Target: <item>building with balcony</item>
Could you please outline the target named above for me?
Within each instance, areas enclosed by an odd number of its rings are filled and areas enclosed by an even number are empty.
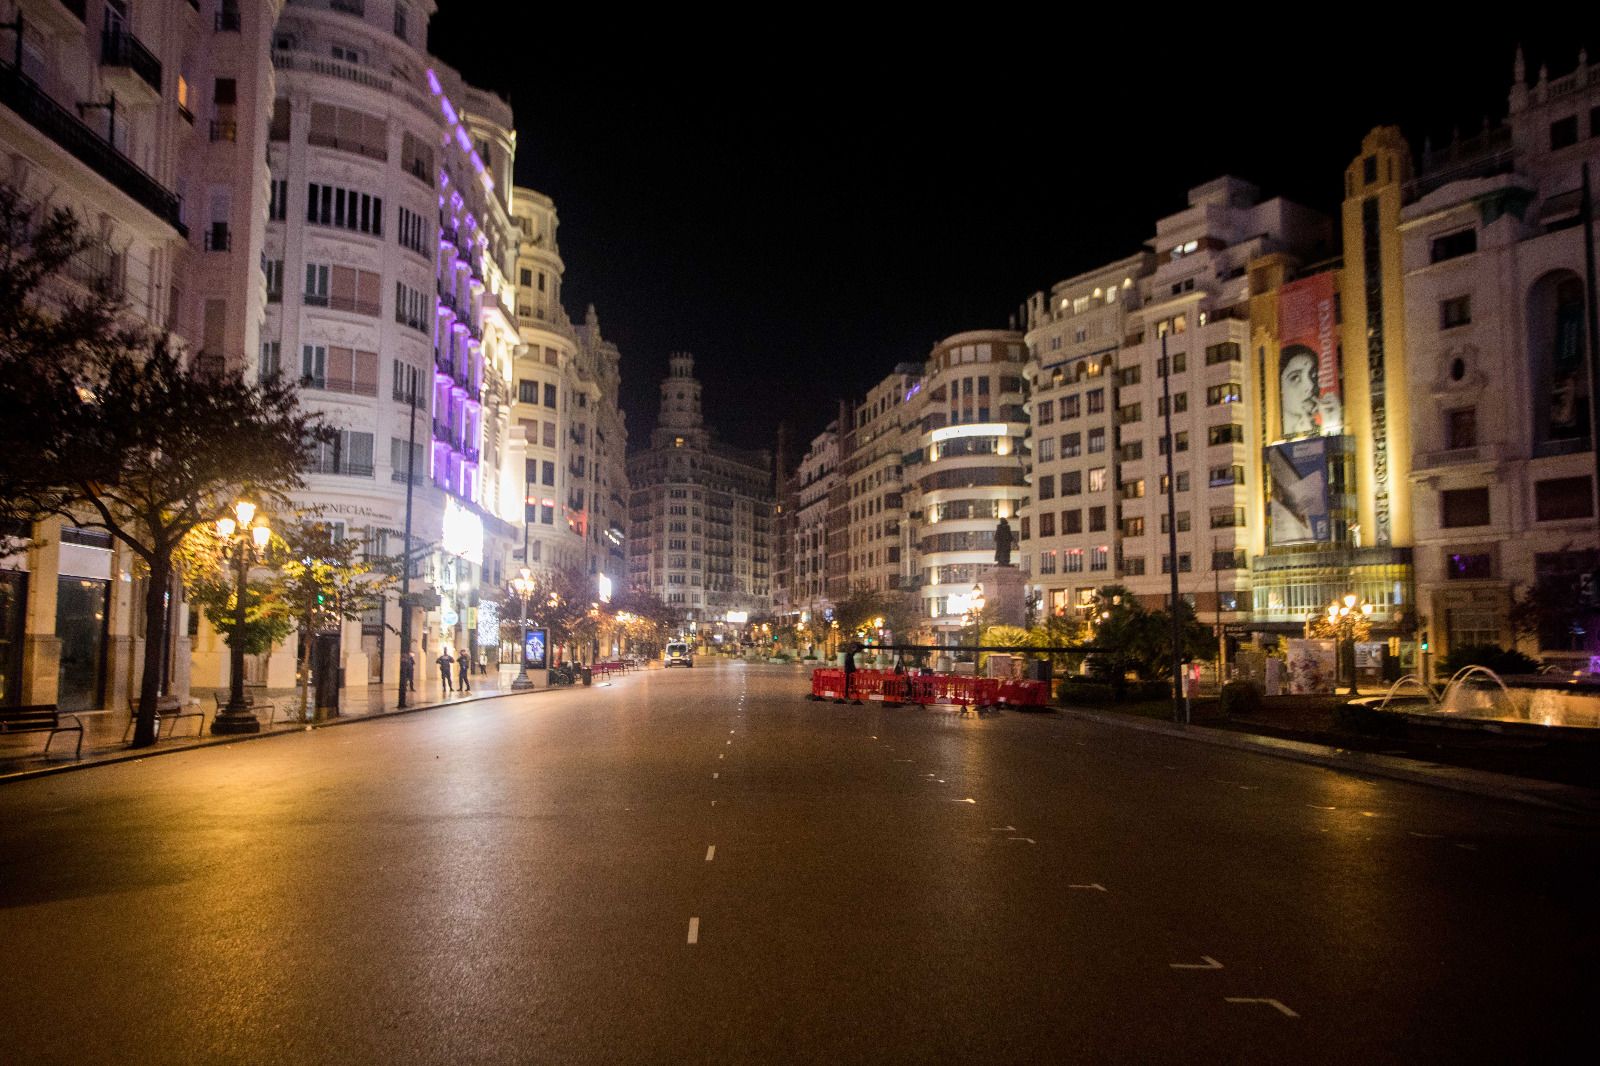
[[[785,548],[790,575],[783,615],[788,624],[804,624],[813,641],[821,640],[831,618],[832,603],[827,592],[827,524],[830,495],[840,480],[840,437],[836,420],[813,438],[792,476],[792,519],[785,530],[788,543]]]
[[[921,428],[914,413],[921,388],[922,364],[900,364],[852,407],[850,428],[841,445],[840,479],[848,491],[847,531],[849,588],[880,592],[912,588],[917,575],[914,526],[905,503],[905,454],[918,451]]]
[[[774,493],[770,454],[735,448],[718,441],[702,417],[700,384],[694,377],[692,355],[678,352],[669,358],[669,376],[662,382],[660,415],[648,447],[628,457],[628,478],[631,489],[628,542],[630,582],[657,594],[698,630],[726,623],[737,625],[770,611]]]
[[[0,12],[0,137],[8,181],[32,210],[71,209],[83,223],[92,243],[69,269],[64,284],[105,287],[125,299],[129,313],[156,329],[170,329],[195,360],[241,369],[252,351],[265,297],[258,270],[266,187],[258,155],[271,105],[267,39],[279,8],[278,0],[151,0],[134,5],[117,0],[8,0]],[[137,611],[144,598],[143,580],[130,555],[103,533],[51,521],[38,528],[29,550],[0,561],[0,629],[10,636],[0,649],[0,702],[55,704],[65,711],[124,706],[139,685],[143,650]],[[190,684],[190,637],[180,596],[167,661],[170,692],[184,699]],[[213,138],[225,132],[248,140],[244,151]],[[226,31],[216,20],[230,14]]]
[[[337,440],[323,446],[296,501],[365,540],[374,555],[406,552],[405,529],[411,527],[412,625],[422,662],[443,644],[473,656],[498,640],[498,624],[479,624],[495,614],[512,548],[519,542],[520,495],[504,498],[499,459],[509,422],[511,366],[519,340],[511,313],[517,239],[511,222],[513,117],[505,101],[471,87],[424,50],[428,6],[387,0],[291,0],[271,36],[276,95],[265,146],[269,177],[264,255],[268,308],[257,358],[258,373],[298,378],[305,402],[339,430]],[[389,634],[399,627],[399,606],[393,603],[361,624],[346,623],[343,648],[346,684],[397,679],[399,655]]]
[[[1026,446],[1028,428],[1024,374],[1027,357],[1023,334],[1012,330],[984,330],[959,333],[938,343],[931,352],[909,407],[910,445],[902,461],[909,509],[917,518],[917,561],[921,570],[918,595],[936,642],[947,645],[959,643],[964,614],[983,569],[994,563],[997,525],[1003,518],[1016,529],[1027,501],[1031,462]],[[1026,570],[1027,558],[1013,558],[1013,563]],[[908,376],[905,391],[910,392],[913,381]]]
[[[1417,176],[1380,205],[1398,219],[1394,269],[1401,277],[1406,377],[1413,403],[1409,478],[1420,620],[1440,655],[1459,645],[1518,641],[1508,612],[1514,595],[1570,593],[1600,566],[1600,529],[1597,525],[1593,339],[1594,249],[1585,247],[1583,169],[1600,176],[1600,68],[1581,57],[1575,70],[1555,78],[1542,68],[1531,84],[1518,53],[1505,124],[1423,154]],[[1593,611],[1585,621],[1521,637],[1524,647],[1548,659],[1586,666],[1599,649]],[[1360,162],[1376,157],[1380,176],[1388,178],[1382,152],[1370,152]],[[1354,197],[1366,188],[1352,179]]]

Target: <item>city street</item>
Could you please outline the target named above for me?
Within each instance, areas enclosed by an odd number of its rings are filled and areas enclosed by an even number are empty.
[[[11,1063],[1292,1062],[1592,1062],[1600,883],[1594,826],[1577,815],[1507,804],[1045,714],[958,715],[953,711],[808,702],[800,668],[702,662],[694,669],[625,674],[609,686],[512,697],[0,785],[0,1060]]]

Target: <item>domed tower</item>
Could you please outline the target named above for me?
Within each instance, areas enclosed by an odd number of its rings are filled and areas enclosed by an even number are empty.
[[[672,443],[672,438],[683,438],[696,444],[704,444],[705,431],[701,403],[701,385],[693,375],[694,361],[691,353],[679,352],[669,356],[669,374],[661,383],[661,402],[656,433],[656,438],[665,443]]]

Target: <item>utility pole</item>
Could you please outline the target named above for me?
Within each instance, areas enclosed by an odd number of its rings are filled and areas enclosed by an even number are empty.
[[[1220,569],[1217,565],[1217,546],[1220,538],[1214,536],[1212,564],[1214,579],[1214,591],[1216,607],[1216,624],[1218,640],[1218,659],[1217,680],[1219,688],[1224,682],[1226,662],[1226,637],[1222,614],[1220,591]]]
[[[1184,708],[1181,635],[1182,625],[1180,615],[1177,537],[1175,510],[1174,444],[1172,430],[1172,404],[1170,388],[1171,365],[1168,354],[1167,333],[1161,333],[1161,376],[1163,388],[1164,432],[1166,459],[1168,541],[1169,551],[1170,599],[1169,610],[1172,626],[1173,718],[1174,723],[1181,723],[1185,720]]]
[[[410,653],[411,626],[410,582],[412,567],[411,539],[413,512],[413,495],[415,480],[415,419],[417,392],[417,382],[413,377],[408,392],[408,440],[402,562],[403,567],[400,596],[400,662]],[[405,671],[402,671],[397,708],[407,707],[407,688]],[[410,671],[414,679],[417,666]]]

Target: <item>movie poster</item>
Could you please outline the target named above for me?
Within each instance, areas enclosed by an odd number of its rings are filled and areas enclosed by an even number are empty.
[[[1337,435],[1343,432],[1339,331],[1333,273],[1325,272],[1284,285],[1279,294],[1279,327],[1280,339],[1279,392],[1282,438]]]
[[[1327,442],[1320,437],[1269,446],[1264,450],[1270,490],[1268,504],[1268,544],[1274,546],[1331,541],[1327,477]]]
[[[1286,641],[1290,694],[1325,694],[1333,692],[1337,682],[1337,662],[1335,640],[1290,639]]]

